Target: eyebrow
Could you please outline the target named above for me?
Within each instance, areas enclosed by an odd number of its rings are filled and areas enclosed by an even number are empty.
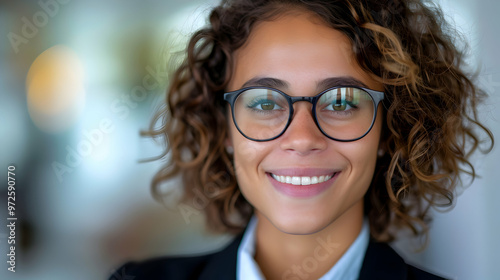
[[[333,77],[322,80],[317,83],[317,87],[318,91],[324,90],[330,88],[340,86],[355,86],[360,87],[367,88],[367,85],[355,78],[350,76],[343,76],[341,77]]]
[[[343,76],[339,77],[331,77],[317,82],[316,87],[318,92],[330,88],[340,86],[354,86],[367,88],[366,84],[355,78],[350,76]],[[282,90],[290,89],[290,84],[283,80],[275,78],[267,77],[256,77],[249,80],[242,85],[242,88],[254,86],[261,86],[274,88]]]
[[[246,87],[255,86],[261,86],[274,88],[279,89],[287,89],[290,87],[289,83],[283,80],[275,78],[265,77],[256,77],[249,80],[243,84],[242,88]]]

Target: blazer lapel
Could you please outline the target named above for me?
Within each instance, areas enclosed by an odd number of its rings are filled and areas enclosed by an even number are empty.
[[[407,279],[407,266],[403,259],[388,245],[385,243],[381,243],[370,241],[369,245],[366,252],[360,275],[359,280],[397,280],[403,280]]]
[[[238,248],[242,238],[243,234],[239,234],[226,248],[219,252],[214,255],[207,263],[203,271],[200,275],[199,280],[211,280],[215,279],[220,280],[232,280],[236,279],[237,255]]]

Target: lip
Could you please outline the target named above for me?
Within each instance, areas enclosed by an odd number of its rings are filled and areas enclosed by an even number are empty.
[[[315,196],[323,192],[331,186],[341,172],[337,170],[317,169],[282,169],[265,172],[274,188],[279,192],[288,196],[294,197],[298,197],[303,198]],[[321,183],[310,185],[296,185],[284,183],[278,181],[272,177],[271,173],[276,175],[291,176],[310,176],[308,177],[327,175],[333,175],[330,179]]]

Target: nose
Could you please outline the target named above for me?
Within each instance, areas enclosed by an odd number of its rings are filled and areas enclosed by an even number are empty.
[[[330,140],[325,136],[324,136],[317,126],[313,118],[312,112],[311,110],[312,104],[305,102],[298,102],[294,104],[294,114],[290,124],[284,134],[280,138],[280,148],[287,151],[294,152],[300,155],[306,155],[326,149],[328,140]]]

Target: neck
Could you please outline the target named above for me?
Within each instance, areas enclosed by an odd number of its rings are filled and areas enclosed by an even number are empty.
[[[255,212],[258,219],[256,233],[256,246],[255,259],[264,275],[266,279],[318,279],[334,266],[355,240],[361,231],[363,220],[363,204],[361,200],[341,216],[321,230],[312,234],[300,235],[289,234],[281,231],[277,228],[264,216],[258,211]]]

